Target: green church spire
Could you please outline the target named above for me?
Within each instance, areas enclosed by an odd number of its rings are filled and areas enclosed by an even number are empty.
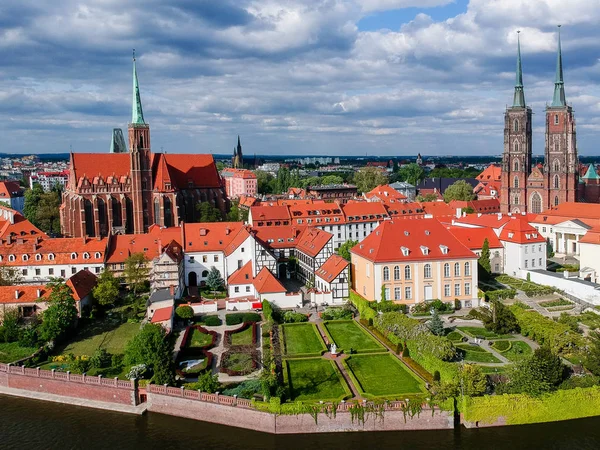
[[[564,87],[561,44],[560,27],[562,26],[558,25],[558,50],[556,72],[555,84],[553,100],[551,107],[561,107],[566,106]]]
[[[142,107],[137,74],[136,67],[135,48],[133,51],[133,88],[132,111],[132,124],[145,124]]]
[[[522,66],[521,58],[520,37],[520,31],[518,31],[518,52],[517,57],[516,78],[515,91],[514,96],[513,107],[517,107],[526,108],[523,85]]]

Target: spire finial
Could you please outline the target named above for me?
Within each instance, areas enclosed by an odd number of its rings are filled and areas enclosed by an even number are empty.
[[[566,106],[566,103],[564,87],[563,69],[562,60],[561,37],[561,25],[558,25],[558,43],[557,62],[556,69],[555,86],[552,107],[559,107]]]
[[[520,41],[520,30],[518,30],[517,33],[518,46],[517,51],[516,79],[514,96],[513,107],[525,108],[526,106],[524,95],[523,85],[522,68],[521,54]]]
[[[133,49],[133,87],[132,110],[132,124],[145,124],[142,106],[137,73],[136,66],[135,49]]]
[[[133,59],[134,63],[136,61],[135,52],[135,47],[132,51],[133,55]]]

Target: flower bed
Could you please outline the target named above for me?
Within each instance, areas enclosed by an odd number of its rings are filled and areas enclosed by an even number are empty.
[[[258,367],[258,362],[259,354],[253,349],[246,349],[242,347],[235,347],[222,354],[221,359],[220,372],[225,373],[231,376],[242,376],[254,372]]]
[[[258,341],[257,336],[256,324],[252,322],[246,322],[248,323],[243,323],[241,327],[237,329],[233,330],[229,330],[225,331],[224,336],[224,340],[225,346],[230,347],[236,345],[232,343],[232,336],[236,334],[242,333],[251,328],[251,342],[241,345],[246,345],[255,347]]]
[[[195,326],[190,326],[185,329],[181,344],[181,348],[186,350],[191,348],[195,349],[204,350],[211,348],[215,345],[217,338],[217,333],[214,331],[210,331],[199,325],[193,325]],[[210,341],[202,345],[193,345],[193,336],[195,332],[204,334],[211,337]]]
[[[537,303],[541,306],[545,308],[556,307],[567,306],[571,306],[574,304],[573,303],[569,301],[562,298],[560,298],[560,299],[548,301],[544,301]]]
[[[233,313],[225,315],[226,325],[235,325],[245,323],[256,322],[260,322],[262,319],[260,314],[252,312],[247,312],[245,313]]]
[[[497,281],[516,289],[523,291],[528,297],[532,297],[537,296],[546,295],[554,293],[556,290],[554,287],[541,285],[528,281],[515,278],[505,275],[501,275],[496,278]]]
[[[179,376],[184,378],[188,376],[195,376],[200,374],[205,371],[210,369],[212,365],[213,355],[211,352],[205,351],[200,356],[204,357],[202,363],[196,365],[186,370],[180,368],[179,363],[186,360],[192,356],[190,355],[180,354],[177,360],[177,367],[176,372]]]

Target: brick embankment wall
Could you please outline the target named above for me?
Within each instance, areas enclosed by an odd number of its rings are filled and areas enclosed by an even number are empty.
[[[30,369],[22,367],[0,364],[0,387],[27,392],[31,398],[35,398],[35,393],[46,394],[68,398],[84,399],[93,402],[100,402],[132,406],[137,404],[137,393],[133,382],[97,377],[90,377],[83,375],[77,375],[37,369]]]

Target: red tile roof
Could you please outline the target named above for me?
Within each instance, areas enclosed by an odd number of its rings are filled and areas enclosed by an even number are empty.
[[[422,217],[425,215],[425,211],[419,202],[406,202],[405,203],[391,204],[386,204],[387,209],[390,215],[394,217],[403,217],[407,216],[412,217]]]
[[[486,168],[483,172],[479,174],[476,178],[478,181],[487,182],[501,182],[502,167],[492,164]]]
[[[425,211],[426,214],[430,214],[434,217],[450,217],[456,215],[456,209],[444,202],[436,201],[433,202],[421,202],[421,206]]]
[[[256,179],[256,175],[251,170],[243,169],[239,169],[227,168],[222,171],[222,176],[227,177],[239,178],[248,179]]]
[[[335,254],[328,258],[326,262],[316,271],[316,275],[327,282],[332,282],[349,264],[349,262],[340,256]]]
[[[253,227],[252,232],[256,239],[261,242],[265,246],[275,249],[280,248],[295,248],[298,236],[303,232],[306,227],[305,225],[295,225],[293,226],[269,226],[254,228]]]
[[[285,287],[274,276],[268,269],[267,267],[263,267],[254,279],[253,284],[256,290],[259,294],[278,293],[282,292],[286,292]]]
[[[600,225],[596,225],[596,226],[587,231],[587,233],[578,241],[581,243],[586,243],[600,245]]]
[[[248,230],[242,222],[219,222],[215,223],[198,223],[184,224],[185,241],[184,244],[185,252],[200,252],[223,251],[227,256],[249,236]]]
[[[457,223],[482,227],[500,228],[510,221],[511,216],[503,214],[469,214],[465,216],[457,219],[456,218],[455,223]]]
[[[250,259],[244,266],[232,273],[229,277],[227,281],[229,285],[236,285],[253,284],[253,279],[252,262]]]
[[[468,248],[472,250],[478,250],[482,248],[485,240],[487,238],[490,248],[502,248],[503,246],[492,228],[472,228],[457,226],[449,226],[448,229],[456,238]]]
[[[106,262],[111,264],[122,263],[130,256],[135,253],[144,253],[147,259],[151,260],[161,255],[165,248],[173,241],[181,248],[179,243],[182,239],[182,229],[179,227],[162,228],[153,224],[146,234],[114,235],[111,240]]]
[[[161,308],[156,310],[155,311],[153,316],[151,320],[151,323],[157,323],[169,320],[171,320],[171,319],[173,315],[173,311],[174,307],[170,305],[170,307]]]
[[[45,285],[23,285],[19,286],[0,286],[0,304],[26,304],[38,302],[46,302],[50,292]],[[15,292],[18,291],[18,298],[16,298]],[[38,297],[38,290],[40,294]]]
[[[130,175],[130,157],[129,153],[71,153],[71,162],[72,174],[77,184],[81,177],[85,176],[90,180],[101,174],[105,179],[110,176],[114,176],[119,179]]]
[[[454,200],[449,203],[450,206],[455,209],[458,208],[471,208],[477,213],[487,214],[500,212],[500,201],[497,199],[486,199],[484,200],[460,201]]]
[[[5,198],[22,197],[24,193],[24,190],[17,181],[0,181],[0,198]]]
[[[12,221],[4,218],[0,215],[0,239],[6,239],[10,234],[14,239],[21,238],[34,237],[47,238],[48,236],[42,231],[35,226],[21,214],[11,209],[0,206],[0,211],[4,210],[8,215],[13,217]]]
[[[534,227],[529,224],[526,216],[512,216],[501,232],[498,238],[502,241],[510,242],[519,244],[540,243],[546,243],[545,239]]]
[[[304,223],[308,223],[307,220],[310,219],[312,224],[323,224],[327,223],[332,224],[342,224],[346,222],[344,214],[340,206],[336,203],[317,202],[310,204],[304,204],[289,206],[290,215],[294,223],[298,223],[299,218]]]
[[[258,222],[290,220],[290,214],[289,210],[287,206],[280,206],[276,205],[270,206],[264,206],[254,206],[250,208],[250,212],[252,217],[253,225],[256,226]]]
[[[333,237],[332,234],[318,228],[312,227],[307,227],[298,238],[297,241],[296,249],[311,257],[316,257]]]
[[[365,197],[370,199],[373,198],[377,198],[381,200],[388,199],[404,200],[408,198],[407,197],[395,189],[388,185],[381,185],[376,187],[370,191],[364,194]]]
[[[244,207],[249,208],[258,203],[261,203],[255,198],[250,196],[242,195],[238,197],[239,205]]]
[[[80,301],[90,294],[90,293],[97,283],[97,277],[88,270],[81,270],[73,275],[67,280],[66,285],[70,287],[73,293],[73,297],[76,301]]]
[[[191,183],[194,187],[207,188],[216,188],[221,186],[221,182],[212,154],[166,154],[154,153],[153,158],[164,158],[169,171],[169,175],[174,185],[181,189],[186,189]]]
[[[600,204],[569,202],[565,202],[543,212],[533,218],[532,222],[538,224],[547,224],[554,225],[566,221],[574,219],[578,219],[588,225],[593,227],[600,224]]]
[[[381,220],[389,216],[385,207],[381,202],[366,202],[352,201],[352,200],[341,206],[348,222],[359,222]]]
[[[1,263],[10,266],[39,265],[104,264],[108,238],[97,239],[71,238],[39,239],[36,244],[36,239],[30,237],[21,242],[13,241],[10,245],[5,241],[0,247]],[[15,256],[14,261],[9,260],[11,255]],[[39,254],[39,260],[35,258]]]
[[[448,259],[475,258],[476,256],[436,219],[418,219],[416,220],[397,220],[385,221],[359,244],[351,249],[352,253],[365,258],[376,263],[385,262],[408,261],[422,261]]]

